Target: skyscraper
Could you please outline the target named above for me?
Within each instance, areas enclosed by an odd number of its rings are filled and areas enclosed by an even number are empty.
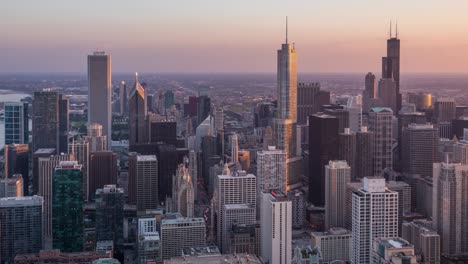
[[[33,167],[32,174],[32,194],[36,195],[37,193],[38,195],[39,183],[39,158],[47,158],[51,156],[56,154],[56,150],[52,148],[53,149],[39,149],[32,154],[33,161],[32,163]]]
[[[374,132],[374,161],[373,165],[374,171],[373,176],[383,175],[383,170],[387,168],[392,168],[393,157],[392,154],[392,121],[393,111],[389,108],[376,107],[371,109],[369,113],[369,130]]]
[[[257,190],[260,195],[260,192],[269,192],[272,190],[279,190],[286,194],[287,180],[287,168],[286,163],[287,159],[286,154],[283,150],[277,150],[274,146],[270,146],[267,150],[257,152]]]
[[[466,210],[468,203],[468,199],[466,199],[466,195],[468,188],[468,165],[464,165],[457,163],[434,163],[433,170],[433,190],[432,209],[433,229],[440,235],[441,249],[442,255],[450,256],[465,255],[468,253],[468,221],[468,210]]]
[[[244,172],[241,171],[234,175],[218,175],[215,196],[218,197],[214,208],[213,209],[217,215],[217,244],[222,252],[226,250],[224,243],[227,239],[228,232],[225,228],[226,215],[225,214],[225,205],[246,205],[253,209],[251,213],[253,215],[247,219],[255,219],[256,211],[256,177],[251,174],[248,175]],[[251,223],[238,222],[238,224],[249,224]]]
[[[352,254],[351,263],[355,264],[364,263],[371,263],[371,252],[373,240],[380,237],[398,237],[398,193],[391,191],[385,187],[385,178],[365,177],[363,180],[364,187],[352,192]]]
[[[117,184],[117,154],[109,151],[105,151],[103,152],[91,152],[89,155],[89,163],[88,188],[87,192],[89,195],[88,200],[94,200],[96,192],[96,190],[102,188],[106,185],[113,185]]]
[[[238,137],[236,133],[233,133],[231,137],[231,162],[235,164],[239,162],[238,152],[239,150],[238,141]]]
[[[13,197],[0,199],[0,263],[13,263],[14,259],[17,254],[38,253],[42,248],[42,197],[38,196],[32,196],[30,197]]]
[[[58,142],[59,144],[59,97],[57,92],[48,90],[33,93],[34,94],[32,118],[32,131],[33,135],[32,142],[32,151],[34,152],[41,148],[52,148],[59,149]]]
[[[390,37],[387,41],[387,56],[382,58],[382,78],[390,78],[394,80],[396,88],[395,93],[396,93],[395,97],[397,100],[397,111],[401,110],[402,100],[400,90],[400,40],[398,37],[398,28],[396,28],[396,32],[395,36],[392,36],[392,31],[390,25],[390,32],[389,37]]]
[[[454,98],[449,98],[443,97],[441,98],[437,98],[437,99],[434,105],[434,112],[436,119],[437,123],[448,122],[452,122],[453,118],[454,120],[456,116],[456,107]]]
[[[432,124],[410,124],[407,128],[403,128],[402,135],[402,172],[410,174],[418,174],[424,177],[431,177],[433,174],[432,169],[432,164],[438,161],[439,132],[437,128],[434,128]]]
[[[394,113],[398,113],[397,106],[396,82],[393,79],[389,78],[384,78],[379,80],[378,87],[378,97],[380,102],[380,106],[384,107],[388,107],[391,108]]]
[[[119,93],[120,107],[120,113],[121,115],[126,114],[128,114],[128,95],[126,83],[123,80],[120,85]]]
[[[5,155],[5,178],[12,178],[16,174],[21,174],[23,178],[23,192],[26,197],[29,193],[29,144],[12,144],[10,145],[5,145],[4,151]]]
[[[283,119],[290,119],[296,122],[297,120],[297,55],[295,47],[288,42],[287,21],[286,23],[286,36],[285,43],[281,45],[281,49],[277,53],[277,74],[278,118]]]
[[[128,103],[129,111],[129,144],[134,145],[140,143],[146,143],[147,141],[146,125],[145,121],[147,113],[147,106],[146,102],[145,91],[141,85],[138,80],[138,75],[136,72],[135,77],[135,83],[131,89],[129,93],[129,99]]]
[[[83,203],[81,166],[75,161],[61,161],[54,171],[53,176],[52,215],[52,227],[53,249],[59,249],[64,252],[78,252],[83,251],[84,243]]]
[[[198,125],[204,121],[207,118],[211,111],[211,98],[206,95],[202,95],[198,97],[197,104],[197,118],[198,120],[197,125]]]
[[[129,203],[137,205],[137,211],[143,211],[157,208],[159,203],[158,200],[158,161],[155,155],[138,155],[134,154],[129,156]]]
[[[320,109],[320,105],[325,105],[330,103],[329,93],[320,90],[320,83],[299,83],[297,86],[297,123],[302,125],[306,124],[310,115],[317,113]]]
[[[161,222],[161,241],[163,245],[162,252],[162,259],[165,260],[182,255],[182,249],[187,248],[206,246],[206,228],[204,218],[180,218],[182,217],[174,219],[163,219]]]
[[[194,187],[193,189],[194,184],[188,169],[185,164],[180,164],[178,168],[176,173],[173,178],[171,202],[170,212],[180,213],[183,217],[194,217]],[[167,205],[170,203],[166,201]]]
[[[288,158],[295,157],[297,153],[296,134],[297,134],[296,127],[296,123],[291,119],[281,119],[275,118],[277,119],[273,119],[273,142],[276,147],[285,151]]]
[[[325,165],[325,229],[329,229],[333,227],[340,227],[345,228],[348,215],[347,216],[346,197],[346,189],[347,183],[351,182],[351,168],[346,161],[329,161],[328,165]]]
[[[261,252],[263,260],[267,263],[276,264],[290,264],[292,259],[292,204],[282,192],[278,191],[273,191],[266,193],[261,193],[261,199],[262,203],[261,208]]]
[[[84,199],[87,200],[89,196],[88,192],[89,178],[89,142],[88,142],[84,140],[80,140],[78,141],[74,141],[68,145],[68,154],[73,155],[78,164],[82,165],[82,172],[83,178],[82,180],[83,186],[82,190]]]
[[[333,116],[322,114],[316,114],[309,117],[309,196],[309,200],[316,206],[323,206],[325,202],[325,165],[331,160],[337,159],[338,155],[338,119]]]
[[[338,136],[338,159],[341,160],[347,161],[348,164],[351,168],[351,179],[354,179],[356,177],[355,174],[356,169],[355,167],[357,156],[361,154],[356,152],[356,138],[357,138],[355,133],[351,132],[349,128],[345,128],[344,133],[340,133]]]
[[[376,98],[377,96],[376,78],[374,74],[370,72],[366,74],[365,81],[365,87],[364,94],[365,92],[365,97],[372,98]]]
[[[112,133],[111,122],[112,84],[111,56],[104,53],[106,52],[94,52],[93,55],[89,55],[87,60],[88,64],[88,124],[98,123],[102,125],[102,135],[107,136],[107,146],[111,148],[111,137]]]
[[[85,137],[85,141],[89,143],[89,151],[92,152],[99,152],[108,150],[108,143],[107,136],[103,135],[102,132],[102,125],[100,124],[94,123],[92,124],[88,124],[87,129],[87,136]]]
[[[4,102],[4,111],[5,115],[4,124],[5,128],[4,132],[5,137],[4,142],[5,145],[14,144],[29,144],[29,126],[28,103],[12,102]]]
[[[367,127],[361,127],[361,131],[356,133],[356,153],[357,153],[355,161],[355,172],[354,176],[353,181],[360,179],[366,176],[373,176],[373,160],[374,146],[373,148],[374,140],[374,133],[367,130]]]
[[[96,189],[96,241],[112,240],[115,251],[115,255],[123,257],[124,231],[124,222],[123,224],[124,216],[124,210],[125,198],[123,189],[118,188],[114,185],[106,185],[101,189]]]
[[[59,93],[58,106],[58,115],[59,121],[58,134],[59,132],[58,139],[58,149],[59,153],[67,153],[68,149],[69,137],[68,132],[69,134],[69,100],[64,95],[60,94]]]

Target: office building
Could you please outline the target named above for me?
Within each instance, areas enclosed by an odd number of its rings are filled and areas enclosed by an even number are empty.
[[[412,222],[404,222],[402,225],[402,233],[401,237],[409,242],[410,244],[414,245],[415,254],[420,257],[422,263],[440,263],[440,236],[434,231],[427,227],[423,221],[416,220]],[[426,221],[430,225],[432,225],[432,222]]]
[[[309,116],[309,196],[309,200],[316,206],[323,206],[325,202],[325,165],[331,160],[336,160],[338,157],[338,119],[333,116],[322,114],[317,114]]]
[[[184,257],[175,257],[165,261],[165,264],[216,264],[225,262],[226,263],[232,263],[255,264],[259,264],[263,263],[257,256],[249,254],[244,253],[222,254],[213,254],[211,249],[207,254],[183,256]]]
[[[21,174],[15,174],[10,178],[8,178],[0,179],[0,198],[15,197],[23,197],[23,178]]]
[[[468,200],[463,195],[468,189],[468,165],[464,165],[455,163],[434,163],[433,168],[433,198],[432,211],[433,229],[440,235],[441,249],[441,254],[448,256],[466,255],[468,252],[468,242],[466,238],[468,235],[468,211],[464,209],[468,207]]]
[[[316,113],[320,111],[320,106],[325,105],[330,103],[330,96],[329,92],[323,91],[320,90],[320,83],[299,83],[297,86],[297,123],[303,125],[307,124],[309,116]]]
[[[162,259],[165,260],[182,255],[182,249],[192,247],[202,247],[206,246],[206,228],[204,218],[184,218],[180,217],[173,219],[163,219],[161,223],[161,242],[163,246],[162,249]]]
[[[124,234],[124,205],[125,203],[124,190],[115,186],[117,185],[105,185],[104,187],[96,190],[95,202],[96,206],[96,213],[95,217],[96,225],[96,241],[113,241],[114,251],[114,256],[119,257],[123,257]]]
[[[375,75],[371,72],[368,72],[365,77],[365,88],[363,97],[373,98],[377,98],[377,92],[378,92],[376,84],[376,79]]]
[[[338,121],[338,132],[340,133],[344,133],[345,129],[345,128],[349,128],[349,114],[348,110],[344,109],[344,107],[343,106],[339,106],[343,108],[338,108],[324,109],[324,114],[325,114],[336,117]]]
[[[175,101],[174,100],[174,94],[171,90],[167,90],[164,94],[164,106],[165,112],[173,106]]]
[[[431,124],[410,124],[407,128],[403,128],[402,135],[402,172],[410,174],[418,174],[422,176],[432,176],[432,164],[438,161],[438,154],[439,134],[437,129]]]
[[[157,227],[157,218],[153,217],[138,218],[138,246],[137,251],[138,263],[144,264],[154,262],[154,263],[162,261],[162,246],[160,234]]]
[[[455,136],[459,139],[467,140],[468,142],[468,135],[466,138],[464,132],[466,130],[468,130],[468,117],[460,117],[460,118],[452,120],[452,132],[453,136],[451,137],[452,139],[454,135]]]
[[[26,197],[29,193],[29,144],[11,144],[9,145],[5,145],[4,151],[5,163],[5,178],[12,178],[16,174],[20,174],[23,178],[23,192]]]
[[[343,133],[338,134],[338,160],[342,160],[346,161],[351,168],[351,180],[356,178],[355,172],[356,170],[355,165],[357,157],[361,153],[356,152],[356,134],[349,129],[351,128],[345,128]]]
[[[166,200],[166,203],[170,209],[169,212],[179,213],[185,217],[194,217],[194,203],[195,199],[194,194],[194,184],[188,169],[185,164],[179,164],[177,171],[173,178],[172,189],[172,195],[170,201]]]
[[[134,145],[140,143],[147,143],[147,132],[145,120],[147,115],[147,106],[146,102],[145,91],[138,80],[138,75],[136,72],[135,77],[135,82],[129,93],[129,99],[128,103],[129,111],[129,120],[128,118],[129,126],[129,144]]]
[[[369,112],[369,130],[374,132],[374,161],[373,165],[374,171],[373,175],[377,176],[379,175],[383,175],[383,170],[387,168],[392,168],[393,163],[392,146],[392,119],[393,113],[392,109],[384,107],[378,107],[372,108]]]
[[[374,141],[374,132],[368,131],[367,127],[361,127],[360,131],[356,133],[356,151],[357,155],[355,157],[355,164],[354,173],[354,178],[351,180],[355,181],[367,176],[372,176],[374,171],[373,169]]]
[[[226,251],[224,243],[227,238],[228,230],[225,229],[225,221],[227,221],[227,217],[225,214],[225,205],[245,205],[249,206],[249,210],[252,209],[253,219],[255,219],[256,211],[256,177],[251,174],[247,175],[244,171],[239,171],[231,175],[218,175],[216,183],[215,196],[218,196],[215,206],[213,209],[217,215],[217,244],[222,253]],[[238,222],[239,224],[243,224],[242,222]]]
[[[252,255],[257,255],[258,249],[257,251],[256,238],[256,225],[254,224],[246,225],[248,224],[233,224],[229,233],[228,248],[229,248],[228,252],[231,253],[244,253]]]
[[[325,228],[329,229],[333,227],[338,227],[345,228],[348,215],[347,216],[346,197],[346,189],[347,183],[351,182],[351,168],[346,161],[330,161],[325,167]]]
[[[281,49],[277,51],[277,95],[278,97],[277,118],[282,119],[291,119],[294,124],[297,120],[297,53],[294,45],[288,42],[287,29],[286,30],[286,41],[281,45]]]
[[[14,102],[4,102],[4,112],[5,116],[4,123],[5,130],[4,131],[4,145],[15,144],[29,144],[29,114],[28,103]]]
[[[52,214],[52,234],[53,242],[52,244],[54,249],[59,249],[64,252],[79,252],[83,250],[84,244],[83,200],[82,187],[82,166],[75,161],[61,161],[55,169],[53,173]]]
[[[188,109],[188,115],[189,117],[193,117],[197,116],[198,106],[198,97],[194,96],[189,96]]]
[[[395,83],[396,88],[395,93],[395,98],[397,98],[397,113],[401,109],[402,101],[400,90],[400,40],[398,37],[398,29],[397,27],[395,36],[392,36],[392,32],[390,27],[390,36],[387,42],[387,53],[386,57],[382,57],[382,78],[393,79]]]
[[[52,148],[59,149],[58,142],[59,144],[59,97],[58,92],[47,90],[45,91],[39,91],[34,93],[32,119],[32,151],[34,152],[41,148]]]
[[[82,190],[84,199],[87,200],[89,196],[88,190],[89,182],[89,142],[88,142],[84,140],[80,140],[78,141],[74,141],[68,144],[68,153],[73,156],[78,163],[78,164],[82,165],[82,172],[83,178],[82,180],[83,186]]]
[[[111,57],[110,55],[106,55],[105,52],[95,52],[91,55],[88,55],[87,61],[88,71],[88,124],[92,124],[97,123],[102,125],[102,136],[106,136],[107,140],[107,146],[111,147],[111,141],[112,131],[111,124],[112,114],[111,110],[112,94],[112,80]]]
[[[53,192],[53,175],[55,168],[59,165],[61,161],[69,161],[74,160],[74,156],[66,154],[57,155],[44,157],[38,157],[38,195],[43,196],[44,208],[44,222],[43,220],[44,225],[43,229],[44,247],[46,249],[52,249],[52,214]],[[50,152],[45,148],[43,152],[38,152],[42,150],[40,149],[35,153],[40,154],[44,154]]]
[[[29,197],[12,197],[0,199],[0,263],[13,263],[15,256],[19,254],[38,253],[42,248],[42,197],[36,196],[31,196]]]
[[[69,102],[68,98],[61,94],[59,94],[58,105],[58,113],[59,121],[58,134],[59,132],[58,139],[58,152],[61,153],[67,153],[68,149],[69,137]]]
[[[159,203],[158,200],[158,161],[155,155],[139,155],[133,154],[129,156],[129,203],[137,205],[137,211],[144,211],[157,208]]]
[[[380,101],[380,105],[383,107],[387,107],[391,109],[394,113],[398,113],[397,106],[397,102],[396,85],[395,81],[391,78],[384,78],[386,79],[381,79],[379,80],[378,89],[378,97]]]
[[[311,232],[312,239],[311,240],[311,246],[314,248],[319,248],[324,263],[330,263],[334,261],[338,261],[347,262],[351,261],[351,250],[352,246],[351,244],[352,236],[351,232],[343,228],[335,227],[337,228],[331,228],[327,231],[323,232]]]
[[[269,146],[268,150],[264,150],[257,152],[257,192],[268,192],[272,190],[280,190],[286,194],[287,180],[287,173],[286,160],[287,162],[286,153],[282,150],[278,150],[273,146]]]
[[[107,136],[103,135],[102,132],[102,126],[101,124],[93,123],[94,124],[89,124],[87,127],[87,136],[85,137],[85,141],[89,143],[89,151],[92,152],[96,152],[107,151],[108,149],[108,143]]]
[[[305,220],[306,206],[306,200],[305,195],[301,190],[297,189],[293,190],[289,190],[287,195],[289,200],[292,202],[292,227],[295,229],[301,229],[304,224]]]
[[[275,116],[275,107],[272,103],[268,102],[262,102],[257,104],[254,108],[254,127],[256,128],[263,127],[267,127],[272,125],[272,121]]]
[[[432,107],[432,94],[428,93],[408,93],[407,96],[407,102],[410,103],[414,104],[416,108],[416,110],[421,111],[427,110],[428,109]]]
[[[273,264],[286,264],[291,263],[292,257],[292,204],[282,192],[278,191],[272,191],[270,192],[261,194],[262,200],[260,221],[261,219],[261,254],[264,261],[265,262]]]
[[[220,131],[224,130],[224,109],[221,107],[217,108],[216,108],[214,116],[215,118],[215,127],[216,131]]]
[[[239,162],[238,153],[239,149],[238,142],[238,137],[236,133],[233,133],[231,136],[230,141],[231,139],[231,163],[237,164]]]
[[[202,95],[198,97],[197,104],[197,118],[198,120],[197,125],[201,123],[210,115],[211,111],[211,98],[206,95]]]
[[[33,165],[32,176],[32,194],[36,194],[38,193],[39,185],[39,158],[48,158],[51,156],[55,155],[56,153],[55,149],[38,149],[37,151],[33,152],[32,156],[33,160],[32,165]],[[51,172],[53,169],[52,167]]]
[[[94,200],[96,192],[96,190],[102,188],[106,185],[113,185],[117,184],[117,158],[118,160],[117,154],[109,151],[105,151],[101,152],[90,152],[89,156],[89,160],[88,191],[89,195],[88,200]]]
[[[125,82],[123,80],[120,85],[119,92],[119,98],[120,108],[119,106],[120,113],[121,115],[128,114],[128,97],[127,86]]]
[[[448,122],[452,122],[453,118],[454,120],[456,116],[456,107],[454,98],[437,98],[437,99],[434,105],[434,113],[437,123]]]
[[[247,225],[251,225],[255,224],[256,220],[256,208],[250,204],[227,204],[223,206],[222,211],[223,219],[222,223],[223,225],[222,230],[226,231],[223,237],[223,248],[222,252],[226,253],[230,252],[230,233],[232,229],[233,225],[238,224]]]
[[[398,237],[398,193],[391,191],[385,187],[385,179],[374,177],[365,177],[363,180],[363,187],[352,192],[352,254],[351,263],[371,263],[372,257],[370,253],[373,246],[372,244],[375,238],[384,237]]]
[[[371,263],[402,263],[415,264],[419,263],[415,254],[414,250],[414,246],[407,241],[399,237],[394,237],[392,238],[377,238],[373,241],[372,256]]]
[[[177,123],[174,121],[163,120],[159,121],[154,121],[150,123],[149,132],[149,140],[154,143],[161,142],[168,144],[176,145],[177,143]]]

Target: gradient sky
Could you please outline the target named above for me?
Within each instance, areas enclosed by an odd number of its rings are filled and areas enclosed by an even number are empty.
[[[289,40],[296,43],[298,54],[298,67],[300,72],[356,72],[379,71],[381,58],[385,53],[390,20],[398,20],[402,52],[402,72],[468,72],[468,0],[394,0],[390,1],[370,0],[234,0],[140,0],[136,1],[118,0],[85,0],[75,1],[53,0],[15,0],[2,2],[0,21],[0,72],[86,72],[86,55],[97,49],[104,50],[112,55],[114,72],[276,72],[276,51],[284,40],[284,17],[289,15]]]

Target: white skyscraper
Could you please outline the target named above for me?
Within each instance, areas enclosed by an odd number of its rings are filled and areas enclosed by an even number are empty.
[[[112,132],[111,125],[112,111],[111,113],[112,93],[112,83],[111,56],[104,53],[106,52],[94,52],[93,55],[88,55],[88,124],[97,123],[102,125],[102,131],[104,136],[106,136],[108,141],[107,146],[111,148],[111,138]]]
[[[369,112],[369,130],[374,132],[374,164],[373,164],[375,176],[382,176],[384,168],[392,168],[393,157],[392,150],[392,120],[393,112],[390,108],[382,107],[372,108]]]
[[[398,237],[398,193],[388,190],[385,185],[385,179],[376,177],[365,177],[363,180],[363,188],[353,191],[352,196],[352,264],[371,263],[372,244],[375,238]]]
[[[247,220],[255,218],[256,212],[256,177],[251,174],[247,174],[243,171],[238,171],[237,173],[230,175],[218,175],[216,184],[217,184],[214,196],[216,197],[217,201],[213,208],[216,212],[217,216],[217,244],[222,252],[226,251],[224,243],[228,232],[225,228],[231,228],[224,225],[227,220],[225,213],[227,209],[236,209],[234,208],[224,207],[227,205],[247,205],[254,209],[249,213],[253,214],[252,217],[246,217]],[[237,224],[244,224],[243,221],[238,221]]]
[[[433,229],[440,235],[441,251],[442,255],[454,256],[464,254],[468,254],[468,201],[467,197],[468,189],[468,165],[464,165],[459,163],[434,163],[433,168],[433,194],[432,209]]]
[[[346,161],[329,161],[329,165],[325,165],[325,228],[328,229],[334,227],[340,227],[345,228],[346,226],[347,213],[346,202],[346,186],[351,180],[351,168]]]
[[[261,218],[261,254],[265,263],[276,264],[286,264],[291,263],[292,257],[292,202],[288,200],[286,196],[279,191],[272,191],[267,193],[262,193]]]
[[[235,164],[239,162],[238,153],[239,149],[238,142],[238,137],[236,133],[233,133],[231,137],[231,162]]]
[[[257,192],[268,192],[272,190],[279,190],[286,193],[287,179],[287,165],[286,163],[287,159],[285,151],[276,149],[274,146],[269,146],[267,150],[257,152]]]

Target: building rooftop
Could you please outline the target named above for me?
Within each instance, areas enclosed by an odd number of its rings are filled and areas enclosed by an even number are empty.
[[[26,196],[22,197],[12,197],[0,198],[0,207],[14,207],[33,206],[40,206],[42,205],[43,197],[39,196]]]
[[[221,254],[219,248],[216,246],[208,246],[206,247],[200,247],[184,248],[182,251],[182,256],[220,256]]]
[[[53,155],[55,153],[55,149],[53,148],[41,148],[37,150],[33,153],[36,154],[48,154]]]
[[[249,204],[227,204],[223,206],[228,210],[243,209],[249,209],[254,208]]]
[[[137,161],[157,161],[157,159],[155,155],[137,155]]]
[[[377,238],[376,241],[380,242],[378,243],[388,248],[398,248],[396,249],[408,247],[413,247],[410,243],[402,238],[397,237],[395,238]]]
[[[204,218],[194,218],[178,217],[180,218],[170,219],[163,219],[161,225],[170,224],[181,224],[200,223],[205,223]]]
[[[258,257],[254,255],[245,254],[244,252],[239,254],[227,254],[216,256],[187,256],[171,258],[171,259],[164,262],[166,264],[213,264],[225,263],[248,264],[260,264],[262,263]]]
[[[334,228],[330,228],[328,231],[320,232],[312,232],[312,235],[315,236],[328,236],[347,235],[351,236],[351,231],[348,230],[343,228],[337,227],[332,227]]]
[[[389,112],[393,113],[392,109],[387,107],[375,107],[371,109],[371,111],[376,113],[385,112]]]

